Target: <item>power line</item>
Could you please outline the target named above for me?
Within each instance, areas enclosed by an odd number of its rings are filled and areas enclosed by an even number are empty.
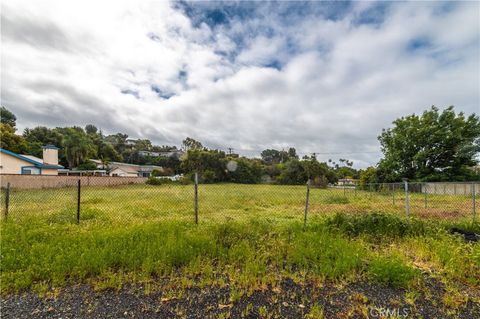
[[[344,152],[337,151],[333,152],[323,152],[313,151],[305,152],[297,151],[297,154],[302,154],[323,155],[338,155],[359,154],[376,154],[381,153],[380,149],[379,151],[360,151],[352,152],[348,151]],[[237,150],[250,153],[260,153],[265,150],[247,149],[237,149]]]
[[[379,151],[363,151],[361,152],[310,152],[311,154],[322,155],[337,155],[354,154],[376,154],[381,152]]]

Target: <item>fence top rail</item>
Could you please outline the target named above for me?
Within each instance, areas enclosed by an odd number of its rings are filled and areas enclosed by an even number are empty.
[[[407,181],[407,184],[411,185],[415,184],[419,185],[423,185],[427,184],[432,185],[436,184],[439,185],[463,185],[480,184],[480,181],[461,181],[455,182],[457,181],[439,182],[417,181]],[[406,183],[404,182],[386,182],[384,183],[367,183],[363,184],[357,183],[352,185],[364,186],[368,186],[373,185],[371,186],[380,185],[378,186],[387,185],[403,185]],[[349,184],[344,184],[347,185]]]

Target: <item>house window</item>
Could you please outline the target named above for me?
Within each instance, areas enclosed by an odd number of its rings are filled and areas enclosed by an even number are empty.
[[[22,167],[22,174],[25,175],[40,175],[41,172],[39,168],[33,167]]]

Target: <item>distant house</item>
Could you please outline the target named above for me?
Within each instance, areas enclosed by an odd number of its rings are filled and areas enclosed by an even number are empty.
[[[58,171],[58,175],[65,176],[108,176],[107,172],[108,171],[99,169],[93,170],[84,170],[72,169],[74,170],[68,169],[59,169]]]
[[[126,139],[126,141],[125,141],[127,145],[134,145],[136,144],[136,140],[134,139]]]
[[[17,154],[13,152],[0,148],[0,174],[12,174],[35,175],[58,175],[58,170],[65,168],[58,164],[58,148],[52,145],[47,145],[43,147],[43,159],[30,155]]]
[[[140,151],[137,153],[141,156],[160,157],[174,157],[179,158],[185,153],[181,150],[174,150],[170,151],[162,151],[158,152],[148,151]]]
[[[338,179],[337,185],[346,186],[352,186],[356,185],[357,181],[356,179],[346,178],[342,178],[344,179]]]
[[[163,171],[163,167],[159,166],[151,165],[140,165],[118,162],[110,162],[105,168],[101,160],[95,159],[90,160],[97,165],[97,169],[107,169],[109,172],[109,176],[130,177],[150,177],[153,170]]]

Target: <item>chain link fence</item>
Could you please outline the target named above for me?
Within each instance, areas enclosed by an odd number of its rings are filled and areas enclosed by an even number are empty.
[[[480,183],[383,183],[360,185],[349,185],[319,188],[309,185],[236,184],[182,184],[170,182],[160,185],[134,184],[122,185],[91,181],[86,185],[79,180],[70,179],[56,184],[54,188],[30,189],[18,188],[12,183],[1,189],[1,219],[20,222],[42,220],[52,224],[66,223],[139,223],[168,220],[183,222],[225,221],[243,219],[262,219],[280,221],[301,221],[307,223],[309,219],[336,213],[353,213],[382,212],[435,220],[467,220],[476,221],[480,188]]]

